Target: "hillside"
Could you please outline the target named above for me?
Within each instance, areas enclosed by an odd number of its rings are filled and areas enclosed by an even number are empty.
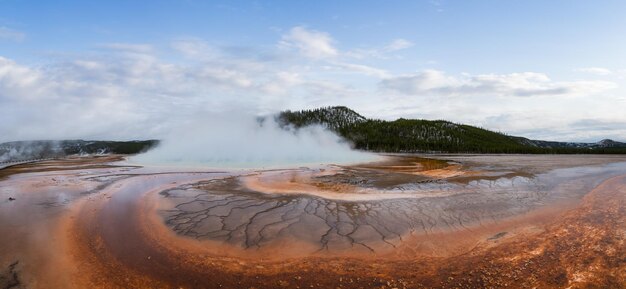
[[[0,143],[0,162],[25,160],[41,158],[51,158],[69,155],[92,154],[105,154],[109,153],[122,154],[136,154],[147,150],[155,146],[159,142],[155,140],[139,141],[95,141],[73,140],[53,141],[45,140],[39,141],[20,141]]]
[[[352,143],[358,149],[385,152],[439,152],[462,153],[626,153],[626,143],[617,142],[610,140],[603,140],[597,143],[574,143],[532,140],[526,138],[511,136],[468,125],[452,123],[448,121],[436,120],[399,119],[392,121],[369,119],[346,107],[339,106],[297,111],[284,111],[278,115],[279,124],[300,127],[315,124],[319,124],[334,131]]]
[[[369,119],[346,107],[338,106],[309,110],[281,112],[276,118],[282,126],[301,127],[316,124],[324,126],[340,135],[358,149],[381,152],[429,152],[462,153],[570,153],[626,154],[626,143],[606,139],[595,143],[560,142],[537,140],[503,134],[468,125],[441,120],[399,119],[392,121]],[[28,160],[32,159],[58,157],[69,155],[114,153],[119,154],[137,154],[158,145],[158,140],[136,141],[100,141],[64,140],[62,141],[20,141],[0,143],[0,162]]]

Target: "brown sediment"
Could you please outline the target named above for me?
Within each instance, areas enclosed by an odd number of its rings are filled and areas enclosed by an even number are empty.
[[[384,160],[374,163],[357,165],[349,167],[350,169],[365,170],[371,170],[386,173],[391,173],[406,174],[441,179],[464,175],[473,175],[479,173],[469,170],[458,163],[444,160],[410,156],[398,156],[388,155]]]
[[[443,224],[461,216],[452,226],[404,232],[393,238],[393,231],[401,227],[389,228],[390,232],[372,232],[360,237],[383,236],[374,251],[358,245],[352,250],[320,250],[320,240],[312,241],[294,231],[251,247],[218,239],[199,239],[172,229],[171,224],[163,223],[175,214],[186,219],[186,214],[204,210],[215,204],[222,205],[198,215],[194,222],[213,214],[243,219],[243,225],[266,225],[282,214],[295,214],[296,205],[291,213],[281,209],[303,200],[318,207],[310,212],[311,216],[323,214],[319,211],[325,206],[329,211],[370,215],[355,215],[351,223],[383,230],[385,223],[395,216],[382,214],[389,210],[400,211],[406,207],[384,207],[398,204],[385,199],[345,201],[328,199],[321,195],[274,194],[256,192],[240,177],[214,173],[164,173],[157,175],[137,173],[120,179],[114,179],[93,194],[74,200],[47,225],[52,227],[52,241],[46,248],[55,252],[38,276],[24,279],[33,287],[46,288],[370,288],[622,288],[626,282],[626,175],[608,179],[580,200],[574,198],[548,203],[544,195],[537,195],[537,202],[550,204],[518,212],[517,207],[507,207],[511,214],[495,215],[492,221],[477,217],[476,222],[464,222],[474,217],[464,215],[502,206],[499,201],[488,198],[485,207],[467,201],[478,197],[453,196],[425,206],[453,203],[459,199],[464,201],[428,213],[444,214],[437,220]],[[314,189],[341,193],[343,189],[317,185],[319,176],[331,176],[339,172],[312,170],[314,174],[307,177],[283,175],[281,181],[308,186],[288,188],[294,191]],[[382,209],[359,210],[351,207],[366,203],[373,205],[384,203]],[[268,181],[263,172],[246,177],[257,177],[261,185]],[[314,221],[300,223],[307,230],[317,230]],[[19,265],[27,273],[32,259],[27,259]],[[238,205],[228,207],[223,199],[231,197]],[[98,175],[81,178],[76,186],[84,186],[83,182]],[[181,209],[174,212],[163,208]],[[362,184],[347,184],[359,188]]]
[[[0,169],[0,180],[1,180],[11,175],[29,173],[45,172],[71,170],[104,168],[119,167],[110,163],[124,160],[124,156],[120,155],[104,155],[102,156],[74,157],[37,161],[14,165]]]
[[[456,177],[480,177],[482,172],[464,169],[462,165],[442,160],[436,160],[417,157],[409,157],[387,156],[385,160],[374,163],[349,166],[340,166],[332,165],[314,169],[299,169],[266,171],[239,178],[244,187],[253,191],[271,194],[308,194],[330,199],[337,199],[357,201],[361,200],[422,197],[424,195],[399,193],[371,194],[379,189],[405,183],[418,182],[429,182]]]
[[[79,175],[83,174],[88,175],[96,171],[121,171],[129,168],[109,162],[121,160],[121,156],[104,156],[100,157],[71,158],[16,165],[0,170],[0,174],[4,177],[0,186],[0,271],[9,267],[8,276],[0,276],[5,287],[0,288],[61,288],[66,286],[70,280],[69,274],[60,274],[59,267],[68,273],[73,270],[67,261],[67,255],[61,252],[57,227],[59,218],[64,215],[74,200],[81,198],[85,193],[97,189],[98,184],[80,179]],[[11,287],[3,282],[17,279],[21,284],[17,287]],[[61,266],[52,266],[52,262]]]
[[[305,194],[329,199],[357,201],[387,198],[402,198],[411,197],[404,194],[391,194],[380,195],[368,194],[365,189],[353,184],[334,182],[322,182],[315,179],[321,176],[328,175],[330,171],[337,169],[329,168],[322,172],[316,171],[297,171],[275,172],[251,175],[239,178],[244,187],[252,191],[270,194],[291,194],[300,195]]]
[[[276,249],[280,260],[249,254],[255,258],[243,258],[227,253],[224,246],[213,247],[208,243],[182,238],[171,233],[155,216],[152,201],[123,224],[117,224],[125,242],[112,248],[97,229],[101,228],[104,216],[97,218],[98,202],[84,204],[79,218],[69,224],[68,231],[75,233],[69,241],[80,263],[84,284],[93,287],[165,287],[248,288],[254,286],[259,288],[292,287],[317,287],[326,288],[336,286],[347,288],[374,287],[422,288],[437,287],[445,288],[524,287],[560,288],[572,285],[582,287],[599,285],[604,288],[618,288],[625,283],[624,240],[626,175],[607,181],[584,198],[582,204],[543,228],[523,228],[517,233],[498,234],[479,242],[474,241],[458,251],[440,256],[414,252],[380,256],[358,255],[338,257],[328,256],[313,256],[298,258],[280,258],[280,247]],[[463,232],[429,236],[432,246],[439,247],[443,244],[463,243]],[[125,223],[133,232],[125,231]],[[420,247],[407,246],[406,250]],[[544,221],[546,216],[537,216]],[[301,244],[290,244],[296,248]]]

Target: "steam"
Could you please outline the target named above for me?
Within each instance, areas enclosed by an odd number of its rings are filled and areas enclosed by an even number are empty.
[[[130,160],[146,164],[167,165],[171,164],[186,165],[200,165],[214,167],[259,167],[321,163],[347,163],[367,161],[377,157],[373,154],[352,150],[349,144],[333,133],[320,126],[311,126],[298,129],[291,127],[281,127],[273,117],[260,118],[249,115],[223,114],[199,119],[174,129],[172,133],[164,137],[158,147],[135,157]]]
[[[0,163],[5,162],[27,160],[60,156],[64,154],[59,142],[55,141],[23,141],[19,142],[9,142],[0,144]]]

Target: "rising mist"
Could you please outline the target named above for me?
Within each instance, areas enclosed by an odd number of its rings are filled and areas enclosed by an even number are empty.
[[[145,164],[162,165],[181,165],[219,167],[261,167],[285,165],[293,165],[321,163],[348,163],[366,161],[376,159],[375,155],[369,153],[353,150],[348,142],[321,126],[310,126],[297,129],[289,126],[282,126],[272,117],[256,117],[251,115],[231,114],[222,114],[199,118],[174,129],[171,133],[165,136],[158,147],[143,154],[133,157],[132,161]]]

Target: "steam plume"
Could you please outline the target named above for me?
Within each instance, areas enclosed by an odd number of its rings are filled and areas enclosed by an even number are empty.
[[[373,154],[352,150],[349,145],[338,136],[320,126],[313,126],[297,129],[289,127],[281,127],[273,117],[261,118],[256,118],[250,115],[232,114],[222,114],[203,118],[187,124],[176,129],[164,138],[158,147],[144,154],[136,156],[133,160],[141,163],[160,164],[205,165],[215,167],[256,167],[318,163],[340,163],[365,161],[375,158]]]

